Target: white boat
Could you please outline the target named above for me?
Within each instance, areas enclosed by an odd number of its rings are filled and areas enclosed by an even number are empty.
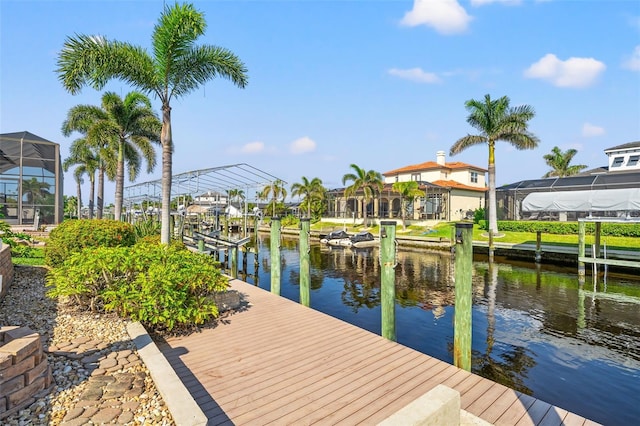
[[[351,237],[347,240],[340,240],[340,244],[344,246],[359,248],[379,246],[379,239],[375,238],[370,232],[364,231]]]
[[[324,237],[320,239],[320,242],[324,244],[334,245],[340,245],[336,242],[339,240],[345,239],[349,239],[350,235],[343,230],[336,230],[338,231],[333,231],[328,234]]]

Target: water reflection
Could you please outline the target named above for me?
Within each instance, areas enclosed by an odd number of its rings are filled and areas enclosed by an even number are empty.
[[[640,416],[640,408],[636,400],[640,390],[640,278],[631,276],[600,276],[590,284],[579,285],[575,268],[562,268],[502,261],[499,257],[492,265],[478,257],[473,264],[473,304],[472,368],[474,372],[520,391],[605,424],[633,424]],[[398,342],[452,364],[454,301],[454,262],[448,252],[430,252],[423,250],[399,250],[396,271],[396,325]],[[357,250],[312,245],[310,254],[311,272],[311,307],[380,335],[380,267],[378,250],[374,248]],[[299,301],[299,265],[296,240],[284,238],[281,244],[282,296]],[[269,290],[270,272],[269,237],[260,240],[260,267],[256,282],[249,276],[245,280]],[[249,256],[247,270],[253,270],[253,259]]]

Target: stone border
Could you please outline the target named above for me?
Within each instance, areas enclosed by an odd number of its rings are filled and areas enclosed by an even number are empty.
[[[12,262],[11,251],[11,247],[7,244],[3,244],[0,239],[0,299],[2,299],[8,291],[11,284],[13,280],[14,272],[14,267]]]
[[[52,371],[44,354],[40,335],[26,327],[10,326],[0,327],[0,420],[7,417],[32,404],[41,393],[48,393],[52,384]]]
[[[127,330],[137,349],[139,355],[149,371],[157,389],[163,398],[176,424],[182,426],[202,426],[207,425],[207,418],[164,356],[157,347],[142,324],[135,322],[127,325]]]

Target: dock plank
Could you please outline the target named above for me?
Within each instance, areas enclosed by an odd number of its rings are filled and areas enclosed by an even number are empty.
[[[226,317],[215,326],[190,335],[167,338],[159,346],[193,397],[207,416],[211,425],[234,424],[238,425],[293,424],[377,424],[439,384],[445,384],[461,393],[461,406],[472,414],[495,424],[554,424],[561,418],[576,424],[587,424],[587,419],[527,396],[377,335],[238,280],[232,280],[232,288],[239,291],[248,302],[247,308]]]

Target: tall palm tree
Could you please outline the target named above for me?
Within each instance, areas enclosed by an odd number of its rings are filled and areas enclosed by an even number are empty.
[[[406,230],[406,226],[405,219],[408,208],[415,200],[417,197],[424,196],[425,194],[424,190],[420,190],[418,182],[414,181],[407,181],[403,182],[395,182],[392,187],[394,191],[400,193],[401,197],[401,202],[402,206],[401,211],[401,217],[403,226],[403,230]]]
[[[278,200],[282,199],[283,203],[287,195],[287,191],[285,187],[285,182],[277,178],[276,180],[265,186],[262,190],[258,195],[261,199],[267,200],[271,195],[271,200],[266,209],[272,208],[273,216],[276,216],[276,209]]]
[[[557,146],[552,149],[551,153],[543,156],[546,163],[552,169],[543,176],[544,178],[553,177],[563,177],[576,175],[588,166],[585,165],[569,165],[573,158],[578,152],[576,149],[569,149],[563,153]]]
[[[498,231],[497,222],[496,197],[495,148],[496,141],[506,141],[519,150],[537,148],[539,142],[538,138],[528,131],[528,123],[535,115],[534,109],[528,105],[523,105],[515,107],[510,107],[510,101],[507,95],[493,101],[488,93],[482,101],[473,99],[466,101],[465,106],[469,113],[467,121],[470,125],[481,132],[477,135],[467,135],[457,140],[450,148],[450,155],[458,154],[470,146],[481,144],[487,144],[489,149],[488,167],[489,185],[489,230],[496,235]]]
[[[82,177],[85,173],[89,177],[90,185],[89,199],[88,203],[89,213],[89,218],[92,219],[94,215],[95,179],[95,175],[99,165],[99,161],[85,138],[79,138],[72,143],[70,149],[70,156],[64,160],[63,165],[64,171],[68,171],[71,166],[75,165],[77,166],[74,172],[74,177],[77,183],[78,199],[81,200],[80,185],[82,181]]]
[[[312,210],[312,206],[315,201],[322,201],[325,196],[326,190],[323,185],[322,180],[316,177],[310,180],[306,177],[302,176],[302,182],[297,182],[291,185],[291,195],[304,197],[300,207],[307,209],[307,217],[311,219]]]
[[[229,79],[238,87],[244,88],[248,82],[245,65],[229,50],[216,46],[195,44],[196,40],[205,33],[206,25],[204,17],[192,4],[177,4],[166,6],[153,31],[151,54],[141,47],[124,42],[110,41],[100,36],[78,35],[67,38],[58,58],[58,76],[66,90],[73,94],[78,94],[86,84],[99,91],[110,79],[120,79],[136,87],[143,93],[155,95],[161,101],[162,119],[161,139],[162,149],[162,201],[161,242],[168,245],[170,238],[170,213],[173,145],[171,119],[171,99],[185,96],[209,80],[219,76]]]
[[[156,165],[156,158],[153,143],[159,143],[160,138],[161,122],[152,109],[150,100],[144,95],[136,91],[128,93],[123,101],[115,92],[106,92],[102,97],[102,102],[100,107],[88,105],[79,105],[70,109],[63,125],[63,133],[68,134],[75,130],[86,132],[100,149],[104,163],[111,167],[104,167],[111,172],[115,172],[115,196],[114,211],[116,220],[120,220],[122,209],[125,172],[125,165],[127,165],[130,180],[134,182],[140,171],[142,158],[147,164],[147,173],[151,173]]]
[[[363,209],[363,221],[365,228],[367,225],[367,207],[368,201],[374,198],[377,192],[381,191],[383,187],[383,179],[381,174],[373,170],[366,171],[366,170],[354,164],[349,165],[353,170],[353,172],[345,174],[342,179],[342,183],[353,182],[350,186],[345,189],[345,197],[356,196],[358,192],[362,191]]]

